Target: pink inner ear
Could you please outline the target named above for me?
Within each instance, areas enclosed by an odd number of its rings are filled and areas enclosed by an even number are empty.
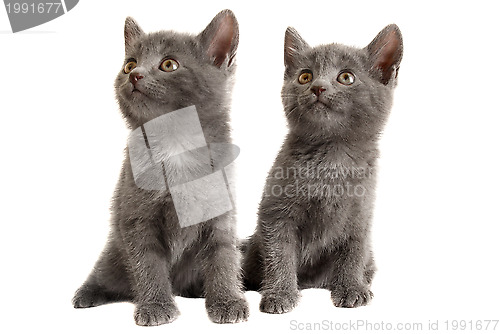
[[[124,33],[124,37],[126,46],[130,46],[132,44],[133,40],[140,36],[143,33],[141,29],[138,25],[132,18],[128,17],[126,20],[125,24]]]
[[[297,51],[296,47],[293,44],[292,38],[288,35],[286,35],[285,38],[285,65],[289,65],[293,64],[294,56],[296,55]]]
[[[285,66],[291,66],[293,65],[298,54],[304,49],[308,47],[307,43],[303,40],[296,30],[290,27],[286,31],[285,35],[284,48],[284,58]]]
[[[385,41],[384,39],[385,45],[381,46],[379,53],[377,57],[376,66],[385,68],[393,65],[397,58],[399,44],[393,31],[389,37]]]
[[[401,56],[401,43],[395,31],[392,31],[382,38],[376,43],[372,47],[375,53],[375,60],[373,66],[382,70],[382,82],[387,83],[390,79],[392,75],[393,68],[399,60]]]
[[[125,31],[124,38],[125,36],[125,43],[127,46],[131,46],[133,40],[135,36],[135,34],[134,34],[129,31]]]
[[[223,64],[231,49],[233,39],[235,34],[234,23],[232,17],[229,15],[223,18],[209,46],[208,51],[208,55],[212,58],[214,58],[214,64],[219,67]]]

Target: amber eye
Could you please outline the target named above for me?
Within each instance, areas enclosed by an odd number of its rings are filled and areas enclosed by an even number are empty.
[[[354,83],[355,79],[355,78],[354,74],[348,71],[343,71],[338,75],[337,80],[340,83],[344,85],[351,85]]]
[[[176,60],[172,59],[166,59],[161,63],[160,68],[163,71],[168,72],[172,72],[178,69],[179,65],[179,64]]]
[[[136,61],[130,60],[132,61],[127,62],[127,64],[125,65],[123,70],[125,74],[129,74],[137,65]]]
[[[304,72],[299,76],[298,80],[300,84],[305,84],[313,80],[313,76],[311,72]]]

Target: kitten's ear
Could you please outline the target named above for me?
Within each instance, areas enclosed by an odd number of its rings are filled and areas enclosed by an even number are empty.
[[[124,35],[126,52],[130,49],[134,41],[139,37],[144,34],[143,30],[140,27],[135,20],[131,17],[127,17],[125,21],[124,31]]]
[[[376,74],[384,85],[387,85],[391,79],[396,77],[403,54],[403,44],[402,35],[397,25],[391,24],[384,28],[366,48],[370,58],[372,70],[375,70]]]
[[[302,53],[305,50],[309,48],[309,46],[303,39],[295,29],[291,27],[288,27],[285,33],[284,50],[284,61],[286,68],[291,67],[297,65],[297,59],[298,55]]]
[[[229,67],[232,63],[235,55],[239,40],[239,32],[238,23],[234,14],[231,10],[226,9],[217,14],[208,26],[198,35],[203,50],[216,67],[221,67],[227,59],[227,66]]]

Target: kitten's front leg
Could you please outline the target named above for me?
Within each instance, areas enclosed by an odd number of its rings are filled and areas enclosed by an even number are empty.
[[[332,269],[332,274],[331,297],[335,306],[349,308],[363,306],[369,303],[373,297],[373,293],[370,290],[370,285],[366,277],[365,270],[367,258],[370,254],[366,250],[366,240],[350,239],[340,247],[335,254],[334,265]]]
[[[73,299],[73,304],[75,308],[84,308],[97,306],[113,302],[126,301],[132,301],[132,291],[130,279],[125,266],[124,259],[119,249],[114,241],[114,235],[117,231],[113,231],[109,239],[106,247],[102,252],[91,273],[87,279],[77,291]]]
[[[124,236],[129,257],[130,267],[133,273],[135,284],[134,288],[135,296],[134,302],[136,306],[134,317],[137,325],[144,326],[154,326],[172,322],[180,314],[174,300],[170,278],[170,253],[160,241],[160,231],[161,221],[150,221],[142,220],[133,222],[133,226],[129,226]]]
[[[273,226],[268,225],[261,217],[261,238],[260,238],[263,262],[263,277],[261,295],[260,309],[262,312],[278,314],[289,312],[297,305],[300,298],[297,281],[297,238],[293,228],[294,222],[286,220],[271,223]]]
[[[227,214],[216,218],[206,227],[205,232],[207,235],[206,245],[203,252],[203,268],[205,301],[207,312],[211,320],[216,323],[233,323],[246,321],[249,315],[248,305],[243,294],[240,264],[240,253],[237,246],[237,239],[233,227],[233,218],[232,213]]]

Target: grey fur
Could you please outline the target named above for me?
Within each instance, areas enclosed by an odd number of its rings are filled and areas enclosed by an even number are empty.
[[[243,294],[241,281],[240,258],[235,231],[235,210],[196,225],[180,228],[170,192],[141,190],[135,184],[127,151],[112,203],[112,221],[108,242],[89,277],[76,293],[73,300],[74,308],[85,308],[118,301],[132,301],[136,306],[134,317],[137,324],[147,326],[171,322],[180,314],[174,300],[174,295],[190,297],[205,297],[206,309],[211,320],[218,323],[232,323],[246,320],[248,316],[248,307]],[[230,143],[229,112],[229,98],[235,66],[233,59],[238,43],[238,25],[234,14],[227,9],[218,14],[202,33],[196,36],[169,31],[145,34],[132,18],[127,18],[125,25],[125,39],[126,55],[124,65],[131,57],[139,64],[131,73],[141,73],[144,77],[138,84],[141,93],[132,93],[133,85],[122,69],[115,80],[116,95],[121,111],[128,126],[133,129],[167,112],[194,105],[197,109],[207,143],[221,142]],[[176,71],[168,73],[159,70],[159,65],[166,56],[173,58],[181,64]]]
[[[282,96],[289,132],[268,176],[265,191],[258,211],[258,223],[255,233],[242,246],[245,253],[243,264],[246,288],[261,291],[260,311],[271,313],[287,313],[296,306],[300,297],[300,288],[324,288],[330,290],[334,305],[341,307],[355,307],[367,304],[372,298],[370,287],[375,270],[370,241],[372,210],[375,194],[375,176],[378,153],[378,139],[389,114],[403,48],[401,33],[396,25],[389,25],[365,48],[360,49],[337,44],[322,45],[311,48],[293,28],[288,28],[285,35],[285,72]],[[345,69],[355,74],[355,82],[349,86],[340,84],[336,78]],[[303,71],[313,73],[312,82],[302,84],[297,79]],[[320,95],[313,94],[320,88],[324,90]]]

